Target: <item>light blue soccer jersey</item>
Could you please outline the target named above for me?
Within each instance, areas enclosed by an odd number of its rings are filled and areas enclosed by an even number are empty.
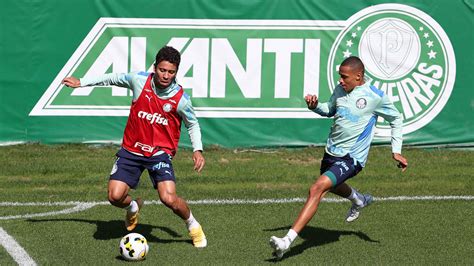
[[[102,86],[113,85],[130,89],[133,91],[133,100],[135,101],[140,95],[150,73],[146,72],[132,72],[130,73],[115,73],[94,77],[85,77],[80,79],[81,86]],[[185,92],[178,104],[177,111],[180,116],[183,120],[184,124],[188,131],[192,145],[194,151],[203,150],[200,127],[190,98]],[[168,87],[162,90],[156,88],[154,82],[150,82],[155,93],[162,99],[168,99],[174,96],[179,91],[179,85],[175,82],[171,83]]]
[[[378,116],[382,117],[391,125],[391,141],[393,153],[401,153],[402,145],[402,116],[384,92],[366,82],[365,84],[356,87],[348,94],[339,84],[335,89],[328,102],[320,103],[313,111],[321,116],[334,117],[334,122],[331,128],[326,147],[326,152],[339,158],[348,154],[364,167],[366,163],[371,142],[374,136],[374,129]]]

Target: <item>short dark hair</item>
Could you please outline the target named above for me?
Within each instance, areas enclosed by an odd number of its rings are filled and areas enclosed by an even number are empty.
[[[156,55],[154,65],[156,66],[158,64],[162,61],[167,61],[171,63],[176,65],[177,68],[179,68],[180,61],[181,57],[179,51],[178,51],[174,48],[170,46],[163,46],[158,52]]]
[[[351,56],[347,58],[341,63],[341,66],[348,66],[352,69],[357,71],[361,71],[363,75],[365,71],[365,67],[363,63],[359,57],[355,56]]]

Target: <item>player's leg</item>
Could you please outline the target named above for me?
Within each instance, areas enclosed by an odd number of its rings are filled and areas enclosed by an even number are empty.
[[[140,198],[133,200],[131,196],[128,194],[129,190],[129,185],[122,181],[116,180],[109,180],[108,189],[108,199],[111,204],[117,207],[122,208],[126,210],[125,224],[127,231],[133,231],[138,223],[138,219],[139,211],[143,204],[143,200]]]
[[[359,217],[361,209],[367,206],[372,203],[373,197],[369,194],[361,194],[355,189],[351,187],[345,183],[342,183],[332,190],[331,192],[342,197],[349,199],[352,203],[352,204],[346,216],[346,221],[349,222],[355,221]]]
[[[276,237],[272,236],[270,240],[270,244],[274,250],[274,256],[280,259],[283,257],[284,253],[288,251],[292,242],[296,239],[297,236],[301,231],[313,217],[316,213],[321,200],[327,192],[332,188],[333,184],[329,176],[322,174],[309,189],[309,194],[306,201],[297,218],[290,229],[285,237],[281,238]]]
[[[186,202],[176,194],[176,187],[174,181],[167,180],[158,182],[157,187],[157,191],[159,195],[160,201],[166,206],[172,210],[173,212],[184,220],[188,219],[190,215],[190,210]]]
[[[338,187],[348,179],[354,176],[363,169],[353,158],[348,155],[341,157],[336,157],[325,153],[321,165],[320,171],[321,175],[318,179],[312,186],[307,200],[297,219],[288,233],[284,238],[272,237],[270,241],[271,246],[274,248],[274,254],[280,259],[287,250],[298,234],[311,219],[316,212],[320,201],[327,192],[336,188],[335,192],[345,196],[349,195],[349,187],[344,186]]]
[[[193,241],[193,246],[201,248],[207,246],[207,240],[200,224],[194,217],[186,201],[177,195],[176,190],[174,171],[172,164],[171,157],[166,154],[162,154],[149,159],[151,160],[147,167],[150,177],[162,203],[173,211],[173,212],[184,220],[188,229],[190,235]]]
[[[351,201],[353,205],[359,206],[363,206],[364,204],[364,195],[360,194],[357,190],[351,187],[345,183],[342,183],[336,187],[331,190],[331,192],[337,195],[347,199]]]
[[[111,204],[115,206],[120,208],[124,208],[130,205],[132,199],[129,195],[129,187],[125,182],[117,180],[109,180],[108,187],[108,199]]]
[[[337,181],[337,185],[331,190],[331,192],[341,197],[349,199],[352,203],[352,205],[348,212],[346,216],[346,221],[351,222],[357,219],[360,214],[360,210],[368,205],[372,202],[372,196],[368,194],[361,194],[355,189],[346,184],[345,181],[353,177],[359,173],[363,168],[358,164],[354,164],[354,160],[349,156],[346,158],[340,158],[344,160],[343,163],[339,164],[340,168],[339,169],[343,174],[336,177]],[[338,170],[333,168],[333,172],[337,172]]]
[[[295,232],[299,233],[313,217],[317,211],[317,209],[321,200],[327,191],[331,189],[333,184],[329,177],[325,175],[321,175],[311,187],[310,187],[308,196],[304,206],[303,207],[293,225],[292,228]]]
[[[207,246],[207,240],[202,228],[198,221],[194,217],[190,210],[188,205],[185,200],[180,197],[176,194],[176,189],[175,182],[170,180],[162,181],[157,184],[157,190],[159,194],[160,200],[163,204],[169,208],[177,215],[182,218],[185,222],[194,246],[199,248],[203,248]]]
[[[345,183],[342,183],[334,188],[329,192],[331,192],[341,197],[345,198],[349,198],[351,195],[353,190],[352,187],[351,187]]]
[[[125,225],[127,230],[130,231],[134,230],[138,222],[139,211],[143,204],[143,200],[139,198],[133,201],[129,194],[130,188],[135,188],[138,184],[140,176],[144,168],[140,165],[139,158],[134,158],[135,155],[129,153],[122,149],[117,154],[117,159],[113,167],[108,184],[108,199],[111,204],[115,206],[126,210]]]

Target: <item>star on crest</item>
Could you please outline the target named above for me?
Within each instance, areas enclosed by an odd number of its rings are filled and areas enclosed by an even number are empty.
[[[353,44],[352,40],[348,40],[347,42],[346,40],[346,46],[351,47]]]
[[[352,38],[356,38],[357,37],[357,33],[355,32],[354,32],[351,34]]]
[[[424,29],[424,27],[420,26],[419,29],[419,31],[423,31]]]
[[[435,52],[432,50],[431,49],[429,53],[426,54],[429,56],[429,59],[433,59],[437,57],[436,56],[437,52]]]
[[[427,46],[431,48],[433,45],[434,47],[433,42],[434,41],[429,40],[426,44]]]
[[[425,32],[423,36],[424,38],[428,38],[429,37],[429,33]]]
[[[346,51],[343,51],[343,57],[346,58],[350,57],[352,53],[347,49]]]

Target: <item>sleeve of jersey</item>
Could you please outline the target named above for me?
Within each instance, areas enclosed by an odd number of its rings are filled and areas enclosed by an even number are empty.
[[[91,77],[87,76],[80,79],[81,85],[81,87],[90,86],[104,86],[111,85],[128,88],[131,88],[132,80],[133,78],[131,73],[113,73],[109,74],[106,74],[98,76]]]
[[[391,137],[392,153],[401,153],[403,140],[402,125],[403,125],[402,116],[392,102],[391,102],[386,94],[384,94],[381,102],[379,106],[375,111],[375,114],[380,116],[384,118],[390,125],[391,129]]]
[[[183,95],[178,105],[178,112],[182,118],[185,125],[188,131],[193,149],[193,151],[203,150],[203,147],[201,137],[201,132],[199,123],[194,111],[190,98],[187,94],[183,94]]]
[[[319,102],[317,106],[314,110],[313,108],[312,111],[322,116],[329,117],[331,117],[335,115],[336,109],[336,90],[334,90],[334,91],[330,98],[328,102],[320,103]]]

